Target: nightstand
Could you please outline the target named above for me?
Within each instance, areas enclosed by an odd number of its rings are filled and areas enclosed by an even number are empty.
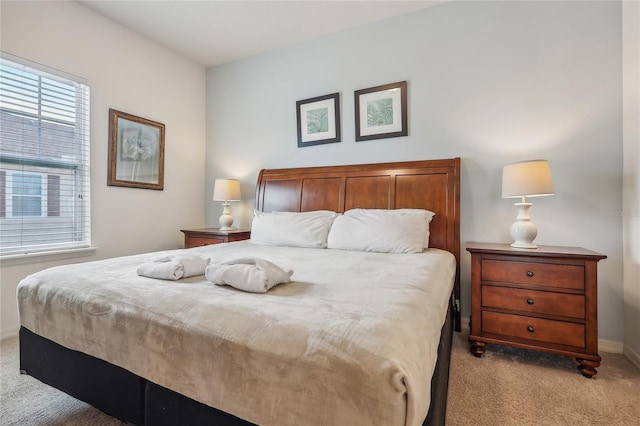
[[[204,229],[181,230],[185,235],[185,248],[189,248],[214,244],[225,243],[250,239],[250,230],[243,229],[227,231],[222,231],[217,228],[202,228]]]
[[[581,248],[569,247],[540,246],[536,249],[516,249],[507,244],[477,243],[467,243],[466,248],[471,254],[471,296],[472,308],[469,339],[472,354],[478,357],[483,355],[487,343],[504,345],[575,357],[579,364],[578,368],[584,376],[590,378],[596,374],[601,358],[598,353],[597,296],[597,263],[607,256]]]

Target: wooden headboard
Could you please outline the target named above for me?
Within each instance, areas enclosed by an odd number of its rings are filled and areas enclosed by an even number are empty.
[[[430,247],[444,249],[455,255],[457,262],[457,268],[454,293],[458,310],[456,317],[456,329],[459,330],[460,286],[459,270],[460,256],[460,158],[404,162],[283,169],[262,169],[258,177],[256,196],[256,209],[263,212],[280,211],[300,212],[318,210],[328,210],[340,212],[355,208],[397,209],[402,208],[417,208],[426,209],[436,213],[430,225]]]

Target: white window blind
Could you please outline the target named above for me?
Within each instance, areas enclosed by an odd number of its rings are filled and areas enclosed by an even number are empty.
[[[85,80],[3,53],[0,59],[0,252],[1,256],[90,247],[89,144],[89,88]]]

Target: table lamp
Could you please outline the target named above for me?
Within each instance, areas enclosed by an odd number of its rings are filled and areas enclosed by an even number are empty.
[[[225,231],[232,230],[233,218],[230,212],[229,205],[230,207],[230,201],[237,201],[241,200],[240,184],[238,180],[234,179],[215,179],[213,197],[213,201],[223,201],[223,212],[219,219],[220,229]]]
[[[518,208],[518,214],[516,220],[510,227],[510,233],[514,241],[511,246],[517,248],[537,249],[533,241],[537,235],[537,227],[531,220],[529,209],[533,203],[527,202],[526,197],[535,197],[553,195],[555,191],[549,164],[547,160],[533,160],[510,164],[503,167],[502,182],[502,198],[521,198],[521,202],[514,203]]]

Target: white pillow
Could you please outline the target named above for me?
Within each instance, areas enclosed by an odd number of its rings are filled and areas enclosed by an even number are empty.
[[[357,212],[347,211],[344,215],[336,217],[333,223],[328,236],[328,248],[336,249],[388,253],[419,253],[423,251],[425,234],[427,230],[427,221],[424,214],[418,214],[407,212],[400,212],[396,209],[395,214],[379,213],[383,210],[372,210],[361,209]]]
[[[393,210],[377,209],[352,209],[345,212],[344,215],[349,216],[356,216],[366,214],[373,215],[377,215],[385,217],[395,217],[407,214],[414,214],[425,218],[426,224],[426,230],[424,236],[424,241],[423,246],[425,249],[429,247],[429,238],[430,236],[429,225],[435,215],[435,213],[431,211],[423,209],[397,209]]]
[[[306,212],[278,212],[266,213],[254,210],[251,232],[251,241],[257,244],[297,247],[316,248],[327,248],[327,236],[332,223],[337,213],[325,210]]]

